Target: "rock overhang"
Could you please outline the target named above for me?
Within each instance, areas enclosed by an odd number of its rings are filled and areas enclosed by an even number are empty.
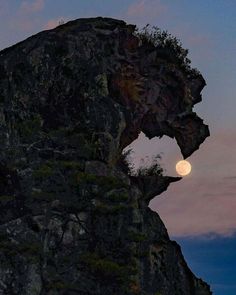
[[[185,156],[190,155],[207,136],[207,127],[192,111],[192,106],[199,101],[203,80],[196,75],[192,78],[184,73],[175,60],[173,53],[165,54],[150,44],[141,44],[134,34],[135,27],[119,20],[99,17],[72,21],[53,30],[42,32],[0,52],[0,87],[2,91],[0,101],[0,177],[2,181],[0,202],[4,213],[1,217],[1,257],[4,267],[1,271],[2,290],[9,293],[14,289],[17,294],[29,291],[29,284],[22,282],[22,264],[25,275],[37,294],[60,288],[70,293],[72,287],[78,293],[94,294],[96,287],[101,290],[100,294],[111,294],[115,289],[118,294],[133,294],[134,289],[149,293],[173,294],[178,288],[180,295],[199,294],[210,294],[209,285],[200,282],[188,269],[181,254],[180,248],[170,241],[165,227],[157,214],[146,207],[150,199],[167,189],[169,183],[180,180],[180,178],[153,176],[133,179],[120,170],[116,161],[124,148],[142,131],[149,137],[166,135],[176,138]],[[37,268],[33,273],[38,282],[32,279],[32,262]],[[135,271],[135,279],[126,286]],[[14,254],[9,265],[9,253]],[[128,291],[121,291],[123,287],[129,287]],[[14,274],[14,280],[7,275]],[[17,241],[17,247],[11,240]],[[56,266],[52,273],[52,265]]]

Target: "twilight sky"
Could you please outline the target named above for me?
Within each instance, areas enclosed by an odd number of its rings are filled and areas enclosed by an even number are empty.
[[[150,207],[159,213],[165,223],[171,237],[179,242],[189,265],[195,273],[209,282],[215,295],[236,295],[236,258],[235,253],[236,241],[236,115],[236,7],[235,0],[92,0],[24,0],[0,0],[0,50],[42,30],[54,28],[62,19],[66,21],[82,17],[104,16],[118,18],[141,27],[148,23],[167,30],[181,40],[183,47],[188,48],[193,67],[197,67],[205,78],[207,85],[202,93],[203,101],[194,107],[198,114],[209,126],[211,135],[189,159],[192,165],[192,173],[181,181],[170,186],[168,191],[151,201]],[[163,157],[161,162],[168,175],[176,175],[174,168],[177,160],[182,158],[175,140],[164,137],[160,139],[155,138],[150,141],[142,134],[132,145],[135,151],[135,163],[138,165],[141,158],[161,153]]]

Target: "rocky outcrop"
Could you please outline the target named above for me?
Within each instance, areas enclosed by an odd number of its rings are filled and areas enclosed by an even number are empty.
[[[142,42],[134,33],[135,27],[119,20],[98,17],[73,21],[52,30],[42,32],[0,52],[0,236],[0,294],[41,294],[82,294],[121,295],[130,294],[163,295],[207,295],[211,293],[208,285],[195,277],[186,265],[179,246],[169,239],[167,230],[157,214],[148,208],[149,200],[168,188],[168,184],[181,179],[159,175],[136,177],[128,175],[119,164],[122,150],[143,132],[150,138],[165,135],[175,137],[184,157],[193,153],[209,134],[208,128],[192,110],[193,105],[201,100],[200,93],[206,82],[196,71],[185,72],[176,61],[174,53],[164,54],[162,50],[149,43]]]

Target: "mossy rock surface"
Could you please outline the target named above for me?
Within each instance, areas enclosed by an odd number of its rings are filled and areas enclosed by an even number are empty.
[[[167,189],[169,184],[180,179],[163,176],[161,167],[156,163],[149,169],[144,168],[132,176],[120,159],[123,150],[143,133],[150,139],[166,135],[176,139],[184,158],[189,157],[209,135],[208,128],[193,110],[194,105],[201,100],[201,91],[206,83],[201,75],[187,66],[186,51],[181,49],[178,42],[165,34],[136,34],[135,26],[120,20],[99,17],[79,19],[35,35],[22,42],[1,51],[0,60],[0,232],[8,234],[0,238],[0,294],[61,295],[73,294],[88,295],[153,295],[160,291],[162,295],[174,295],[211,294],[209,286],[199,281],[188,269],[179,246],[170,240],[166,229],[159,216],[147,207],[150,200]]]

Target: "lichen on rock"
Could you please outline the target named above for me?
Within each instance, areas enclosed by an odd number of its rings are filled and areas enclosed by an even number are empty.
[[[201,91],[206,83],[200,73],[194,72],[190,75],[176,62],[175,53],[171,51],[166,53],[148,42],[141,42],[135,32],[135,27],[120,20],[99,17],[71,21],[52,30],[44,31],[0,52],[0,209],[0,294],[82,294],[121,295],[130,294],[151,295],[155,294],[168,295],[212,295],[208,285],[194,276],[189,269],[177,244],[169,239],[167,231],[158,214],[148,208],[149,201],[155,196],[166,190],[169,184],[181,179],[162,175],[130,176],[120,165],[121,151],[143,132],[150,138],[166,135],[175,138],[185,158],[193,153],[209,134],[208,128],[192,110],[194,104],[201,100]]]

